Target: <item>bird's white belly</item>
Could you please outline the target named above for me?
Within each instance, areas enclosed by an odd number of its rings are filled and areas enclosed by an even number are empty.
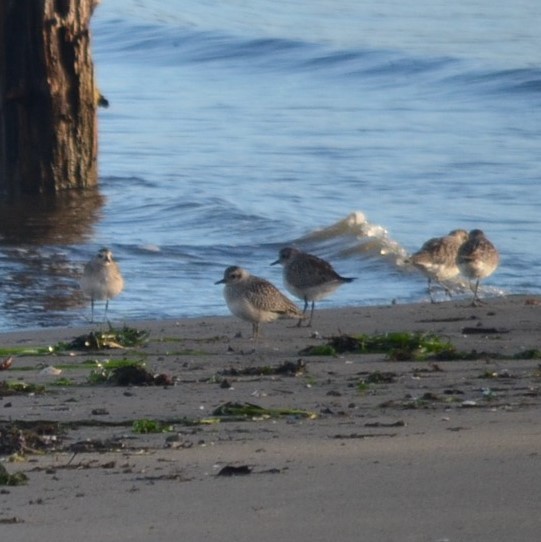
[[[231,312],[236,316],[242,319],[252,322],[270,322],[277,319],[279,315],[275,312],[272,312],[257,308],[253,304],[246,300],[233,296],[227,296],[226,299],[227,304]]]
[[[300,288],[297,287],[288,282],[284,283],[289,292],[298,298],[303,300],[316,301],[324,298],[334,292],[338,287],[341,284],[337,282],[331,282],[312,287]]]

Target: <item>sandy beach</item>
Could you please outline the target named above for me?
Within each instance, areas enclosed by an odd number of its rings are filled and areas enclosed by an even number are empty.
[[[316,310],[312,328],[296,328],[294,320],[264,324],[256,353],[252,353],[251,326],[231,316],[152,322],[112,322],[149,332],[144,344],[125,348],[83,349],[57,347],[99,328],[95,326],[13,332],[0,335],[3,359],[13,358],[11,367],[0,372],[0,381],[38,385],[34,390],[0,395],[0,458],[8,473],[25,473],[26,485],[0,486],[0,532],[7,541],[94,540],[274,541],[288,539],[296,541],[453,542],[533,542],[539,540],[541,525],[539,498],[541,475],[541,299],[527,295],[490,299],[481,307],[469,307],[467,299],[440,303]],[[452,346],[453,355],[416,351],[412,359],[400,352],[328,351],[332,340],[392,333],[433,335]],[[156,380],[143,385],[95,380],[98,365],[112,361],[140,363]],[[145,424],[152,422],[159,432],[138,432]]]

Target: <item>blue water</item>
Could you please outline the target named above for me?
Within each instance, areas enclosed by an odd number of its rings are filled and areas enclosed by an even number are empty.
[[[110,316],[113,320],[227,314],[220,287],[214,285],[227,265],[238,264],[281,285],[281,270],[270,266],[281,246],[293,242],[330,260],[341,274],[359,277],[320,305],[325,307],[428,300],[425,278],[401,265],[404,257],[427,239],[456,228],[481,228],[501,251],[501,267],[484,283],[483,295],[518,293],[541,294],[539,235],[541,228],[541,62],[540,1],[456,0],[359,2],[355,0],[313,1],[157,1],[117,0],[100,4],[93,17],[93,48],[98,84],[111,106],[100,110],[100,194],[91,196],[84,214],[77,203],[63,206],[59,215],[14,213],[19,219],[4,226],[0,233],[0,271],[2,275],[0,329],[81,324],[90,312],[76,284],[83,263],[102,245],[111,247],[126,277],[126,290],[110,304]]]

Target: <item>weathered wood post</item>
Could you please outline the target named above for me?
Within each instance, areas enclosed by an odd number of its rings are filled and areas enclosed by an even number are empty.
[[[31,194],[55,194],[64,189],[93,187],[97,182],[97,110],[99,94],[96,90],[90,44],[90,17],[99,0],[0,0],[0,198]]]

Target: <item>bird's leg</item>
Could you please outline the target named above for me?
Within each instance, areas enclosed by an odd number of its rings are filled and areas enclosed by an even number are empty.
[[[478,291],[479,287],[480,279],[477,279],[474,289],[473,287],[471,288],[474,294],[474,298],[472,304],[472,306],[479,306],[483,304],[482,300],[479,298]]]
[[[312,301],[310,316],[309,321],[306,327],[311,327],[312,323],[312,321],[315,305],[315,301]]]
[[[431,302],[431,303],[435,303],[435,300],[433,296],[432,283],[432,282],[431,278],[428,278],[428,291]]]
[[[305,314],[308,306],[308,302],[307,298],[304,298],[304,302],[303,315]],[[297,327],[301,327],[302,322],[303,318],[300,318],[297,324]]]
[[[253,345],[253,349],[251,353],[252,353],[256,352],[256,348],[258,340],[259,334],[259,322],[255,322],[252,324],[252,328],[253,334],[252,332]]]
[[[443,286],[443,287],[445,291],[445,292],[449,298],[450,299],[452,299],[452,293],[449,287]]]
[[[107,320],[108,303],[109,299],[106,299],[105,306],[105,308],[103,322],[104,324]]]

